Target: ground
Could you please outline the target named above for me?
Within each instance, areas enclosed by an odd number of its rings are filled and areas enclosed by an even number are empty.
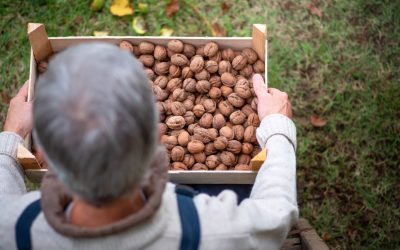
[[[298,194],[301,216],[308,219],[331,248],[336,249],[395,249],[400,247],[400,177],[399,171],[400,159],[400,85],[400,5],[399,1],[357,0],[352,1],[338,0],[290,1],[286,0],[236,1],[205,1],[179,0],[180,10],[171,18],[166,17],[165,8],[167,3],[163,1],[149,0],[149,11],[144,17],[148,26],[148,35],[159,35],[162,27],[166,25],[174,30],[174,35],[189,36],[212,36],[210,27],[219,28],[217,33],[224,33],[228,36],[250,36],[252,23],[267,23],[269,42],[269,76],[270,86],[282,89],[288,93],[293,104],[298,136],[297,167]],[[0,122],[4,122],[9,99],[29,76],[29,44],[26,34],[27,22],[44,22],[49,36],[67,36],[92,35],[94,31],[109,31],[111,35],[136,35],[131,28],[132,17],[117,18],[109,13],[109,0],[101,12],[93,13],[89,8],[89,1],[44,0],[36,1],[8,1],[0,2]],[[327,122],[325,126],[316,129],[310,122],[310,115],[315,115]]]

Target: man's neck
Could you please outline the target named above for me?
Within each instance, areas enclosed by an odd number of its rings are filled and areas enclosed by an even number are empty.
[[[94,206],[76,197],[73,198],[73,206],[71,211],[70,222],[72,224],[81,227],[85,227],[92,228],[104,226],[112,223],[122,219],[140,210],[144,206],[144,202],[142,198],[140,189],[136,189],[131,195],[121,197],[110,203],[99,207]]]

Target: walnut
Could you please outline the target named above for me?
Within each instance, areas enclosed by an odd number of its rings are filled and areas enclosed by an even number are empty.
[[[162,89],[157,85],[153,85],[155,86],[152,86],[152,89],[157,101],[163,101],[167,99],[169,95],[168,92]]]
[[[246,128],[244,133],[244,137],[243,141],[245,142],[249,142],[254,143],[257,141],[256,138],[256,129],[255,127],[250,125]]]
[[[220,155],[220,159],[223,164],[227,166],[233,166],[236,162],[236,158],[234,154],[230,152],[226,151],[222,151]]]
[[[170,116],[166,121],[167,126],[171,129],[182,129],[185,125],[185,119],[181,116]]]
[[[205,65],[205,69],[210,73],[216,73],[218,71],[219,67],[217,62],[210,60],[208,61],[207,61]]]
[[[233,131],[230,127],[226,126],[222,127],[219,131],[220,135],[225,137],[229,140],[232,140],[234,137],[234,135]]]
[[[207,157],[205,162],[208,168],[212,169],[216,168],[219,164],[220,162],[219,157],[215,155],[211,155]]]
[[[166,87],[168,82],[168,78],[165,76],[159,76],[154,80],[154,84],[159,86],[160,88],[164,89]]]
[[[217,87],[217,88],[221,87],[221,80],[219,76],[217,75],[213,75],[215,76],[210,77],[209,81],[210,83],[213,87]]]
[[[172,148],[176,146],[178,142],[177,143],[177,138],[174,136],[166,136],[163,142],[167,149],[171,150]]]
[[[226,137],[220,136],[215,139],[214,144],[215,149],[220,150],[222,150],[226,148],[228,144],[228,139]]]
[[[250,155],[245,154],[241,154],[238,159],[238,164],[244,164],[249,165],[251,161],[251,159]]]
[[[156,45],[154,51],[154,58],[157,60],[162,61],[167,59],[167,52],[166,48],[160,45]]]
[[[254,157],[262,151],[262,149],[258,146],[254,146],[253,151],[251,154],[252,159]]]
[[[200,56],[197,55],[193,57],[190,63],[190,70],[196,73],[200,72],[204,67],[204,59]]]
[[[200,153],[193,154],[193,156],[194,158],[197,163],[205,163],[206,159],[207,156],[206,156],[204,152],[200,152]]]
[[[249,82],[245,79],[242,78],[238,80],[234,88],[234,92],[239,96],[244,99],[246,99],[252,96],[252,93],[249,84]]]
[[[172,100],[175,100],[181,102],[185,100],[187,96],[186,91],[180,88],[178,88],[174,90],[172,94]]]
[[[248,78],[253,75],[253,69],[252,65],[248,64],[242,69],[241,69],[239,73],[240,73],[240,75],[246,78]]]
[[[184,156],[185,152],[184,148],[180,146],[174,146],[176,147],[172,148],[171,153],[171,160],[175,162],[180,162],[184,160]]]
[[[179,102],[176,101],[171,104],[171,111],[173,115],[178,116],[183,116],[185,114],[186,110],[183,104],[180,102]]]
[[[167,44],[167,48],[173,52],[176,53],[181,53],[183,50],[184,46],[182,42],[178,40],[177,40],[173,39],[175,40],[170,40]]]
[[[186,130],[182,129],[178,129],[176,130],[171,130],[169,133],[170,136],[173,136],[178,137],[179,135],[180,134],[184,132]]]
[[[156,104],[156,106],[160,114],[165,114],[167,106],[166,108],[166,106],[164,102],[157,101]]]
[[[207,166],[205,164],[201,163],[195,163],[191,169],[191,170],[195,170],[199,171],[200,170],[205,171],[203,170],[208,170]]]
[[[208,57],[212,57],[213,56],[217,53],[219,48],[218,49],[218,45],[214,42],[210,42],[206,44],[205,43],[204,50],[204,55]]]
[[[172,78],[168,83],[166,87],[166,90],[170,91],[168,92],[173,92],[175,89],[183,87],[182,86],[182,80],[178,78]]]
[[[201,57],[205,56],[204,53],[204,46],[200,46],[202,47],[198,47],[196,50],[196,55],[201,56]]]
[[[169,70],[170,64],[169,62],[160,62],[156,63],[154,67],[154,71],[159,75],[164,75],[168,74]]]
[[[173,64],[171,66],[170,64],[169,70],[169,74],[170,78],[179,78],[181,75],[181,69],[180,67]]]
[[[219,63],[222,59],[221,52],[218,51],[214,56],[210,57],[209,56],[209,60],[215,61],[215,62]]]
[[[202,103],[202,104],[204,107],[206,111],[206,112],[211,113],[215,112],[216,108],[216,103],[211,99],[205,99]]]
[[[194,74],[190,69],[190,67],[186,66],[188,67],[184,67],[182,70],[182,74],[181,74],[184,79],[193,78]]]
[[[240,125],[244,123],[246,120],[246,116],[242,111],[238,110],[234,111],[229,117],[229,118],[232,124],[236,125]]]
[[[126,41],[121,41],[119,45],[119,48],[125,51],[127,51],[131,53],[133,53],[133,46],[130,42]]]
[[[177,141],[179,145],[184,147],[188,145],[190,135],[189,134],[187,131],[183,131],[178,135],[177,140]]]
[[[173,56],[172,54],[171,60],[172,64],[179,66],[183,66],[187,65],[189,61],[185,55],[181,54],[174,54]]]
[[[199,104],[198,104],[194,106],[193,109],[193,113],[194,113],[196,117],[200,117],[205,113],[205,109],[203,105]]]
[[[185,154],[184,156],[184,160],[182,162],[189,168],[190,168],[195,164],[195,160],[193,156],[194,155],[189,154]]]
[[[194,46],[190,44],[184,44],[183,51],[183,55],[184,53],[186,57],[189,58],[193,57],[196,53],[196,50]]]
[[[215,99],[219,99],[221,96],[221,90],[217,87],[211,87],[211,88],[208,94],[211,97],[209,98]]]
[[[187,170],[188,168],[184,163],[180,162],[173,162],[171,165],[171,170],[179,171],[183,170]]]
[[[218,72],[222,77],[222,74],[226,73],[230,73],[232,69],[231,63],[228,61],[223,60],[219,62]]]
[[[210,155],[215,154],[217,151],[214,145],[214,142],[210,142],[206,144],[205,147],[204,151],[207,156]]]
[[[154,44],[153,44],[149,42],[141,42],[139,45],[139,49],[140,53],[144,55],[145,54],[152,55],[154,51],[155,47]]]
[[[149,67],[153,66],[154,62],[154,57],[151,55],[141,55],[138,59],[144,66]]]
[[[233,87],[234,86],[236,82],[236,78],[230,73],[226,72],[221,75],[221,80],[222,84],[229,87]]]
[[[234,133],[234,138],[237,140],[242,141],[244,136],[244,130],[245,130],[243,126],[241,125],[234,125],[232,128],[232,129]]]
[[[246,57],[247,61],[249,64],[253,64],[257,61],[258,57],[257,53],[252,49],[251,48],[247,48],[242,51],[242,55]]]
[[[222,50],[222,59],[227,61],[232,62],[235,57],[235,55],[234,51],[230,48]]]
[[[195,121],[195,116],[193,112],[191,111],[187,111],[184,115],[185,123],[188,125],[193,124]]]
[[[263,61],[259,60],[257,60],[253,65],[253,71],[256,73],[263,73],[265,69],[265,65]]]
[[[242,149],[242,145],[239,141],[235,140],[229,140],[228,143],[226,150],[235,154],[236,154],[240,153]]]
[[[251,106],[252,105],[247,104],[245,105],[241,108],[241,110],[247,117],[251,114],[255,112],[254,111]]]
[[[155,79],[156,76],[154,72],[152,72],[154,71],[148,68],[145,68],[144,70],[147,76],[151,81]]]
[[[221,163],[221,164],[218,165],[215,169],[215,170],[222,171],[228,170],[228,167]]]
[[[252,170],[251,166],[243,164],[238,164],[240,165],[236,165],[234,169],[234,170],[239,171],[248,171]]]
[[[258,101],[258,99],[256,98],[254,98],[251,103],[251,108],[255,111],[257,111]]]
[[[209,81],[205,80],[201,80],[197,82],[196,86],[196,90],[200,93],[208,93],[211,88],[211,85]]]
[[[197,140],[193,140],[189,142],[187,146],[188,151],[193,154],[196,154],[204,151],[205,146],[202,141]]]
[[[246,143],[248,142],[242,144],[242,148],[241,150],[243,154],[251,154],[253,150],[253,145],[250,143]]]
[[[218,114],[213,117],[213,127],[219,130],[220,129],[225,126],[226,122],[226,121],[223,115],[222,114]]]
[[[221,86],[221,88],[220,88],[222,96],[227,97],[231,94],[233,93],[233,89],[231,87],[225,86]]]
[[[214,140],[218,137],[219,133],[217,129],[213,128],[209,128],[208,131],[208,135],[211,140]]]
[[[189,134],[193,134],[194,133],[194,129],[198,127],[200,127],[200,125],[196,123],[195,123],[188,125],[187,132],[188,130]]]
[[[223,115],[228,117],[234,110],[234,108],[229,102],[225,101],[220,101],[222,102],[219,102],[218,106],[219,110]]]
[[[228,102],[232,104],[232,106],[237,107],[235,108],[240,108],[245,104],[245,100],[239,96],[239,95],[235,93],[231,93],[227,98]]]
[[[187,99],[183,101],[183,105],[187,111],[191,111],[193,109],[194,105],[193,101],[188,99]]]
[[[205,128],[199,126],[199,127],[194,128],[193,135],[193,139],[201,141],[204,143],[209,143],[212,139],[211,140],[211,135],[209,134],[209,130]]]
[[[255,113],[251,113],[248,117],[246,122],[245,125],[246,127],[250,125],[255,127],[259,127],[260,123],[260,120],[257,114]]]
[[[195,80],[191,78],[188,78],[183,81],[183,88],[187,91],[193,93],[197,92],[196,91],[196,82]]]
[[[198,81],[203,80],[208,80],[210,79],[210,75],[208,71],[204,69],[201,70],[201,71],[195,74],[195,77]]]
[[[244,68],[246,66],[247,62],[247,58],[241,55],[239,55],[235,57],[232,62],[232,67],[236,70],[240,70]]]
[[[160,135],[166,135],[166,134],[168,130],[168,128],[166,124],[164,123],[159,123],[159,131]]]
[[[195,103],[196,105],[199,104],[203,105],[203,101],[208,98],[204,95],[198,95],[195,100]]]
[[[194,102],[196,98],[196,96],[192,93],[188,93],[187,99],[193,101]]]
[[[213,116],[209,113],[204,113],[202,117],[200,118],[199,123],[201,127],[206,128],[210,128],[212,124]]]

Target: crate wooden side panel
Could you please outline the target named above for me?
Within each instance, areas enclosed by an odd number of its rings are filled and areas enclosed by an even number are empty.
[[[169,40],[174,39],[178,39],[185,43],[191,44],[195,46],[200,46],[205,44],[210,41],[218,43],[221,48],[232,48],[238,50],[242,50],[246,48],[252,47],[252,37],[164,37],[154,37],[150,36],[144,37],[122,36],[109,36],[107,37],[50,37],[49,40],[53,51],[58,52],[70,46],[90,42],[104,42],[118,45],[122,41],[128,41],[134,44],[138,44],[143,41],[148,41],[157,44],[166,45]],[[169,177],[172,182],[184,184],[253,184],[256,177],[257,171],[169,171]],[[31,52],[29,90],[31,98],[32,98],[37,76],[36,63]],[[24,171],[30,180],[35,182],[39,182],[47,170],[43,169],[37,170],[29,169]]]

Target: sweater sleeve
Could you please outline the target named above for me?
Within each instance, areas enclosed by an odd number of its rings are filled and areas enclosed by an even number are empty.
[[[4,197],[8,195],[21,195],[26,193],[26,187],[24,181],[24,175],[23,171],[16,158],[17,148],[19,144],[23,143],[23,139],[18,135],[14,133],[10,132],[1,132],[0,135],[0,196]]]

